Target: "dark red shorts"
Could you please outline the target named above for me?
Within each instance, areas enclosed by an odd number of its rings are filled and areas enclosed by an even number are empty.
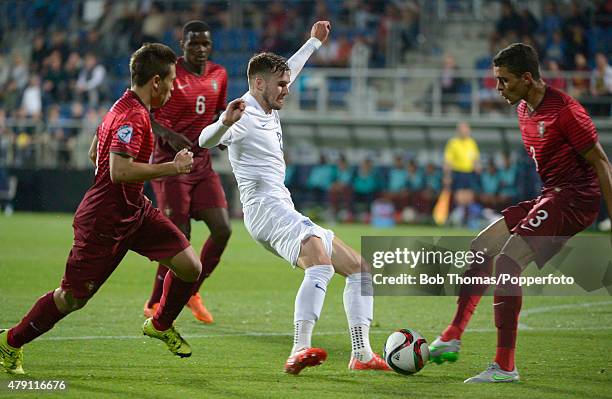
[[[163,178],[154,180],[151,182],[157,201],[157,205],[160,210],[176,224],[188,224],[189,220],[198,212],[203,210],[215,208],[227,208],[228,206],[224,191],[218,174],[209,168],[200,168],[196,157],[194,161],[195,166],[191,173],[182,175]]]
[[[118,238],[97,234],[89,226],[74,225],[75,239],[66,264],[66,270],[61,282],[62,289],[71,292],[75,298],[89,298],[94,294],[113,272],[124,257],[128,250],[134,251],[153,260],[169,259],[181,252],[190,245],[183,233],[156,208],[147,201],[142,217],[128,235]]]
[[[572,205],[570,200],[561,196],[550,195],[539,197],[533,200],[521,202],[502,211],[503,216],[510,232],[522,236],[534,251],[536,264],[541,268],[549,260],[559,252],[568,239],[590,226],[597,218],[600,209],[579,209]]]

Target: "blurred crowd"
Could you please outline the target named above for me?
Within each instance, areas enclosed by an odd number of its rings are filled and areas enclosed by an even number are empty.
[[[419,14],[418,1],[300,0],[238,2],[239,10],[231,9],[228,1],[163,1],[141,0],[115,1],[61,0],[13,1],[0,1],[0,156],[0,163],[17,166],[40,165],[41,158],[49,158],[49,147],[54,150],[48,165],[70,166],[71,152],[80,131],[89,134],[111,104],[129,85],[129,55],[144,42],[164,42],[180,54],[179,42],[183,24],[191,19],[204,19],[212,28],[214,44],[213,60],[226,67],[230,76],[228,98],[241,96],[247,90],[244,74],[249,57],[259,51],[272,51],[286,55],[295,50],[295,45],[309,35],[309,29],[313,21],[326,19],[334,21],[334,35],[328,44],[312,59],[312,65],[326,67],[348,67],[352,62],[381,67],[385,66],[386,46],[393,45],[387,37],[391,29],[400,29],[402,51],[413,48],[417,41]],[[84,121],[83,129],[78,128],[78,121]]]
[[[445,149],[443,162],[425,161],[417,154],[397,153],[390,166],[373,156],[367,156],[352,163],[341,153],[320,156],[319,162],[313,165],[296,164],[287,159],[288,165],[285,182],[291,193],[296,207],[312,217],[329,221],[348,222],[355,221],[370,222],[382,213],[392,223],[431,223],[433,210],[442,190],[446,189],[453,194],[448,205],[448,222],[454,225],[478,228],[510,204],[535,196],[541,186],[530,159],[520,155],[500,152],[481,155],[478,146],[470,134],[470,125],[462,121],[457,127],[457,135],[448,141]]]
[[[612,115],[612,67],[609,61],[612,50],[612,0],[580,1],[562,1],[522,2],[502,0],[499,9],[500,14],[494,25],[494,29],[488,38],[488,48],[485,54],[476,59],[472,67],[481,74],[477,92],[481,111],[486,113],[495,112],[507,113],[507,106],[500,98],[495,89],[495,81],[491,74],[492,59],[497,52],[512,43],[521,42],[532,45],[539,53],[541,67],[545,81],[550,85],[567,92],[582,102],[594,117],[608,117]],[[444,53],[441,59],[439,84],[441,100],[443,109],[454,108],[466,112],[470,111],[472,92],[471,82],[463,77],[452,49],[443,49]],[[532,11],[535,7],[541,11],[538,16]],[[424,103],[431,104],[431,98],[426,98]],[[574,76],[568,77],[566,72],[570,72]]]

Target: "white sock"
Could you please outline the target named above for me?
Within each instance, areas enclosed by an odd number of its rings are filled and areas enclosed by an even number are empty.
[[[291,353],[292,355],[302,349],[311,347],[311,337],[315,322],[311,321],[303,320],[299,320],[294,323],[294,338],[293,347]]]
[[[301,349],[311,346],[311,338],[314,325],[320,316],[325,297],[327,286],[335,271],[331,265],[315,265],[306,269],[304,273],[304,278],[296,296],[294,318],[294,345],[292,349],[292,354]]]
[[[344,299],[344,306],[348,322],[351,339],[352,351],[352,356],[358,360],[363,362],[367,362],[372,359],[373,355],[369,339],[369,329],[373,316],[373,299],[370,273],[355,273],[347,276],[343,299]]]

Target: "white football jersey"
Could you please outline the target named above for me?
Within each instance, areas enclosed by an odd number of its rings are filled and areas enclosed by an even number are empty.
[[[254,199],[263,197],[290,198],[290,194],[284,183],[286,166],[283,151],[283,135],[278,111],[274,110],[267,115],[255,98],[249,92],[242,96],[246,103],[245,111],[241,119],[232,126],[221,138],[220,143],[228,147],[230,162],[239,187],[241,201],[244,206],[252,203]]]
[[[228,147],[230,163],[237,181],[243,206],[249,205],[257,199],[268,198],[291,199],[290,194],[284,183],[286,166],[284,161],[283,146],[283,135],[278,110],[272,110],[268,115],[255,98],[248,92],[241,97],[246,103],[245,111],[241,118],[225,131],[217,142]],[[289,86],[293,83],[311,54],[322,45],[317,38],[311,38],[287,61],[291,72]],[[199,139],[200,146],[204,146],[207,141],[223,128],[224,111],[217,122],[204,128]]]

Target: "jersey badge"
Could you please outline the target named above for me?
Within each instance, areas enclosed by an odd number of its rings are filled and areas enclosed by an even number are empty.
[[[211,82],[212,87],[215,92],[218,91],[218,84],[216,80],[214,79],[212,79]]]
[[[131,140],[132,136],[133,130],[132,126],[128,125],[123,125],[118,129],[117,134],[118,137],[120,141],[126,144],[129,144]]]
[[[539,123],[538,121],[538,133],[541,139],[543,139],[546,130],[545,123],[544,121],[540,121]]]

